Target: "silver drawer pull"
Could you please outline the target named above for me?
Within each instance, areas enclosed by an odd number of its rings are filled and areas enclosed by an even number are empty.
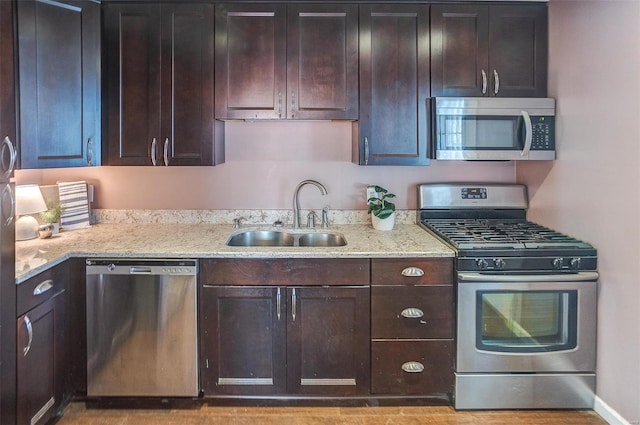
[[[411,307],[412,308],[407,308],[403,310],[402,309],[401,315],[402,317],[412,319],[420,318],[424,316],[424,312],[420,309]]]
[[[33,291],[33,295],[37,296],[43,294],[53,288],[54,284],[55,283],[51,280],[45,280],[35,287]]]
[[[403,269],[401,273],[403,276],[412,277],[419,277],[424,275],[424,271],[421,269],[417,267],[408,267],[404,269]]]
[[[411,373],[420,373],[424,371],[424,365],[419,362],[411,361],[403,364],[401,367],[404,372]]]

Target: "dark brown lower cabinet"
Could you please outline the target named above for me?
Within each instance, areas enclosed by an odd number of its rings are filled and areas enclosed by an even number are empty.
[[[17,321],[17,424],[43,424],[56,415],[64,397],[64,383],[65,377],[64,370],[66,358],[65,353],[65,302],[66,292],[62,290],[49,299],[40,304],[19,317]]]
[[[202,380],[205,396],[228,395],[319,395],[345,396],[369,394],[369,288],[365,286],[353,287],[287,287],[203,286],[201,295],[203,367]]]
[[[251,395],[285,393],[285,375],[286,331],[281,289],[273,287],[218,287],[204,286],[201,292],[202,317],[201,328],[205,363],[201,379],[205,395],[221,394],[232,395]]]
[[[410,341],[406,340],[394,341],[384,341],[376,340],[372,341],[372,367],[371,390],[372,394],[415,395],[446,394],[453,392],[453,341],[449,339],[441,340],[424,340]]]
[[[371,315],[372,319],[371,335],[372,341],[371,393],[375,396],[418,396],[431,397],[443,400],[450,400],[454,384],[453,359],[454,298],[453,277],[453,263],[451,258],[426,259],[422,258],[372,259]]]

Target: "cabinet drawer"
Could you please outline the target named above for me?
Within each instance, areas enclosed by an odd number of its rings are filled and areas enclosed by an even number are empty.
[[[30,310],[34,307],[46,301],[65,289],[65,277],[63,271],[62,266],[58,266],[38,274],[17,286],[17,315],[19,316]]]
[[[318,285],[369,285],[370,280],[369,259],[206,259],[200,261],[200,281],[205,285],[266,285],[289,286]]]
[[[453,258],[400,258],[398,259],[372,259],[371,267],[372,279],[372,285],[396,285],[400,284],[415,285],[453,285]]]
[[[371,390],[372,394],[417,395],[440,393],[449,393],[453,391],[454,376],[453,367],[453,340],[435,340],[431,341],[372,341],[372,373]]]
[[[453,286],[372,286],[371,293],[372,339],[398,339],[453,338]]]

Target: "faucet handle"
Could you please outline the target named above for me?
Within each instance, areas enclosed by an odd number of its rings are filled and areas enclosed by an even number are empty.
[[[241,226],[241,220],[246,220],[246,218],[242,217],[238,217],[233,219],[233,223],[234,229],[239,229]]]
[[[330,207],[331,206],[327,205],[322,209],[322,227],[324,228],[328,228],[329,226],[329,220],[328,216]]]
[[[315,228],[315,219],[318,218],[318,217],[315,211],[314,212],[313,210],[309,212],[307,217],[308,219],[308,227],[311,228]]]

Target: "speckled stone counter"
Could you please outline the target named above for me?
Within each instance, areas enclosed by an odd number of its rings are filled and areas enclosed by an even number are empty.
[[[285,257],[290,258],[353,257],[453,257],[455,252],[415,224],[399,224],[390,232],[376,231],[369,225],[358,224],[332,226],[328,231],[343,234],[347,241],[347,246],[326,248],[312,247],[228,247],[225,242],[233,232],[259,228],[270,228],[263,226],[247,226],[235,231],[231,225],[209,224],[98,224],[86,229],[63,232],[49,239],[38,239],[16,242],[16,281],[19,283],[40,272],[71,257],[190,258],[224,257],[267,258]],[[285,227],[284,231],[294,231]],[[328,230],[315,229],[319,232]]]

